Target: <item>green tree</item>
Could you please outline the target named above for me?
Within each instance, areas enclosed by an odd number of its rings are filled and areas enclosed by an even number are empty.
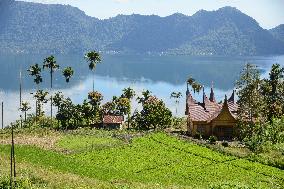
[[[53,106],[52,100],[53,102],[52,96],[53,80],[53,74],[58,68],[59,70],[59,65],[57,64],[56,63],[55,57],[54,56],[50,56],[46,58],[45,57],[43,64],[43,69],[47,68],[48,70],[49,68],[50,78],[50,85],[51,89],[50,94],[51,92],[51,99],[50,97],[51,102],[50,106],[51,110],[51,120],[52,122],[53,110],[52,108]]]
[[[100,107],[101,103],[101,102],[103,99],[103,95],[100,93],[96,91],[94,92],[92,92],[88,93],[89,104],[90,103],[92,107],[92,114],[91,118],[93,123],[98,123],[102,121],[102,111]]]
[[[38,64],[37,64],[30,66],[30,68],[26,71],[28,71],[30,76],[34,77],[34,83],[36,83],[37,87],[37,92],[39,89],[39,84],[43,81],[42,78],[41,73],[41,69]],[[36,99],[36,119],[37,121],[38,111],[37,113],[38,107],[38,102]]]
[[[89,64],[89,68],[92,72],[93,70],[93,93],[94,91],[94,71],[96,67],[97,64],[101,62],[101,57],[99,53],[95,51],[91,51],[85,54],[85,58]]]
[[[237,103],[239,107],[238,110],[238,120],[240,128],[240,133],[242,138],[247,138],[248,141],[253,136],[260,131],[255,123],[263,121],[263,108],[266,106],[260,91],[261,80],[259,71],[255,65],[250,64],[246,64],[244,68],[241,73],[240,78],[236,84],[238,99]]]
[[[124,97],[128,99],[129,101],[129,108],[127,121],[128,125],[128,129],[130,128],[131,118],[130,116],[131,112],[131,101],[134,97],[135,96],[135,92],[132,88],[128,87],[128,88],[123,89],[123,93],[122,97]]]
[[[62,72],[64,77],[65,77],[67,83],[69,83],[70,79],[73,75],[74,73],[74,69],[73,71],[72,67],[68,67],[64,68],[63,72]]]
[[[176,116],[178,114],[177,111],[179,103],[179,99],[182,97],[182,93],[180,92],[172,92],[170,98],[174,98],[175,99],[176,109]]]
[[[139,112],[135,112],[134,116],[135,124],[138,129],[148,130],[149,129],[162,129],[166,128],[170,126],[172,121],[172,115],[171,111],[167,108],[162,100],[160,100],[154,96],[150,96],[146,101],[144,101],[142,105],[143,109]]]
[[[22,104],[20,109],[23,113],[24,111],[24,118],[26,123],[26,119],[27,115],[26,117],[27,111],[29,111],[31,108],[28,102],[22,102]]]
[[[284,80],[283,82],[284,74],[284,68],[283,68],[278,64],[273,64],[271,70],[269,74],[269,78],[268,79],[264,79],[261,88],[263,96],[267,106],[266,107],[266,112],[265,112],[269,121],[272,122],[273,117],[280,118],[284,113]]]
[[[141,103],[143,105],[145,102],[146,101],[150,98],[148,97],[151,97],[151,94],[152,92],[148,90],[142,92],[142,97],[137,97],[138,103]]]
[[[47,91],[39,90],[38,90],[34,96],[35,99],[36,97],[36,99],[38,103],[37,102],[37,107],[35,108],[39,109],[37,111],[39,116],[43,116],[44,115],[44,111],[42,109],[43,104],[48,102],[48,101],[47,97],[48,93]]]

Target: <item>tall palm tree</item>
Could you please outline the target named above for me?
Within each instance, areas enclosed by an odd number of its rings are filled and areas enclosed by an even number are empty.
[[[64,72],[62,72],[64,77],[65,77],[67,83],[69,83],[70,79],[73,75],[74,73],[74,69],[73,71],[72,67],[67,67],[62,71]]]
[[[59,70],[59,65],[57,64],[56,63],[55,57],[52,55],[44,59],[43,65],[43,69],[47,68],[48,69],[49,69],[51,81],[50,79],[51,92],[50,90],[51,96],[51,105],[50,103],[51,111],[51,122],[52,120],[53,113],[52,109],[53,105],[52,104],[52,94],[53,80],[53,76],[54,70],[55,72],[58,68]]]
[[[128,119],[127,117],[128,121],[128,130],[130,126],[130,120],[131,122],[130,118],[131,108],[131,103],[130,103],[134,96],[135,96],[135,92],[132,88],[128,87],[128,88],[123,89],[123,93],[122,97],[126,98],[128,99],[130,104],[129,105]]]
[[[170,98],[174,98],[175,99],[176,107],[176,116],[177,114],[177,110],[179,102],[179,100],[182,96],[182,93],[180,92],[172,92]]]
[[[187,80],[187,90],[189,85],[192,86],[192,85],[195,81],[195,79],[190,76],[189,77]]]
[[[20,110],[23,112],[24,112],[24,117],[25,115],[24,119],[25,117],[25,123],[26,121],[26,117],[27,111],[31,109],[31,108],[28,102],[22,102]]]
[[[30,68],[26,71],[28,71],[30,76],[34,77],[34,81],[37,86],[37,90],[38,92],[39,84],[42,82],[41,69],[38,64],[37,64],[30,66]],[[38,111],[38,106],[37,104],[38,102],[36,98],[36,119],[37,121],[37,116],[38,114],[37,109]]]
[[[95,51],[91,51],[87,53],[86,52],[85,57],[86,60],[89,64],[89,68],[92,72],[93,70],[93,93],[94,91],[94,71],[96,67],[97,64],[101,62],[101,57],[99,53]]]

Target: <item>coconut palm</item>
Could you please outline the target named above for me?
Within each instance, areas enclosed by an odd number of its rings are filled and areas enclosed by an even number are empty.
[[[26,117],[27,111],[31,109],[31,108],[28,102],[22,102],[20,110],[23,112],[24,112],[24,117],[26,123]]]
[[[135,95],[135,91],[131,88],[129,87],[124,89],[123,88],[123,93],[122,97],[127,98],[129,101],[130,103],[131,101]],[[128,119],[128,130],[130,126],[130,120],[131,122],[130,118],[131,108],[131,103],[129,104]]]
[[[93,93],[94,91],[94,71],[96,67],[97,64],[101,62],[101,58],[99,53],[95,51],[91,51],[87,53],[86,52],[85,57],[86,60],[89,64],[89,68],[92,72],[93,70]]]
[[[179,102],[179,100],[182,96],[182,93],[180,92],[172,92],[170,98],[174,98],[175,99],[176,107],[176,116],[177,114],[177,110]]]
[[[64,72],[62,72],[64,77],[65,77],[67,83],[69,83],[70,79],[73,75],[74,73],[74,69],[73,71],[72,67],[67,67],[62,71]]]
[[[44,59],[43,65],[43,69],[45,69],[45,68],[49,69],[50,75],[50,80],[51,78],[50,83],[51,89],[52,91],[53,83],[53,76],[54,70],[55,72],[58,68],[59,70],[59,65],[57,64],[56,63],[55,57],[51,55],[51,56],[48,57]],[[52,108],[53,104],[52,106],[52,93],[50,90],[51,96],[51,102],[50,107],[51,105],[51,121],[52,119],[52,114],[53,116],[52,112],[53,114]]]
[[[195,79],[190,76],[187,80],[187,90],[189,85],[192,86],[192,85],[195,81]]]

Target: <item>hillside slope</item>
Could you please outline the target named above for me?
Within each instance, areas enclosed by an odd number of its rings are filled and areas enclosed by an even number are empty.
[[[63,5],[50,5],[10,0],[1,0],[0,5],[0,53],[62,53],[66,54],[75,53],[81,53],[91,49],[95,49],[106,52],[135,53],[155,53],[178,54],[207,55],[257,55],[280,54],[284,54],[284,43],[282,37],[260,27],[256,21],[235,8],[229,7],[225,7],[215,11],[207,11],[201,10],[192,16],[188,16],[181,14],[175,14],[165,17],[136,15],[119,15],[109,19],[101,20],[88,16],[82,11],[74,7]]]

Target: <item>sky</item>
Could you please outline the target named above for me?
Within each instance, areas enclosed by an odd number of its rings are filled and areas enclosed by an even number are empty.
[[[21,1],[37,2],[41,3],[64,4],[68,4],[72,6],[77,7],[82,10],[88,15],[97,18],[104,19],[115,16],[119,14],[127,14],[127,15],[135,13],[136,14],[151,15],[153,14],[161,16],[166,16],[170,15],[174,13],[182,13],[186,15],[192,15],[199,10],[203,9],[208,11],[215,10],[225,6],[230,6],[235,7],[240,10],[244,13],[254,18],[260,25],[262,27],[266,29],[270,29],[280,24],[284,24],[284,0],[23,0]]]

